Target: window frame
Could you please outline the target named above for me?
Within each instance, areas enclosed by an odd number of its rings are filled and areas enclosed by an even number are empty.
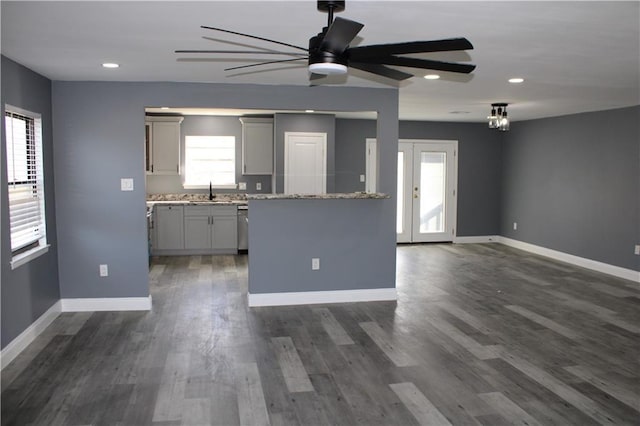
[[[232,150],[233,154],[233,159],[229,162],[233,167],[233,183],[214,183],[210,186],[214,189],[237,189],[238,185],[237,178],[237,137],[234,135],[184,135],[184,164],[182,184],[184,189],[204,189],[209,188],[209,182],[196,183],[187,181],[187,177],[189,172],[189,154],[188,139],[193,138],[218,138],[233,139],[233,146]]]
[[[10,264],[12,270],[48,252],[50,245],[47,241],[46,206],[42,127],[42,119],[41,114],[26,110],[9,104],[5,104],[3,123],[5,136],[4,141],[6,174],[7,202],[9,210],[9,234],[11,255]],[[11,208],[10,197],[11,187],[27,186],[27,191],[33,191],[36,197],[39,212],[38,217],[40,231],[37,238],[14,249],[11,231]],[[9,178],[9,144],[14,145],[13,131],[10,136],[7,124],[7,118],[22,118],[27,119],[33,134],[24,151],[26,156],[25,165],[31,164],[35,171],[33,179],[27,179],[23,182],[18,183]],[[16,158],[15,148],[11,147],[11,161]],[[30,149],[29,144],[34,144]]]

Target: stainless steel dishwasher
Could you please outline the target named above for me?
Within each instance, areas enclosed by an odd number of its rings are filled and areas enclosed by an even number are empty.
[[[237,226],[238,226],[237,232],[238,238],[238,251],[248,251],[248,228],[249,224],[248,209],[248,205],[239,205],[238,208]]]

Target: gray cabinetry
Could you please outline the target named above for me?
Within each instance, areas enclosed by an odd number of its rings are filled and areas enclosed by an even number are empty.
[[[208,206],[203,208],[194,206],[187,206],[186,209],[184,221],[185,237],[185,249],[195,249],[195,250],[211,248],[211,231],[210,227],[211,223],[211,219]]]
[[[273,119],[267,118],[251,118],[241,117],[242,127],[242,171],[243,175],[271,175],[273,172]]]
[[[185,206],[184,225],[185,233],[184,237],[185,243],[185,250],[192,253],[204,253],[233,252],[237,251],[237,206]]]
[[[180,250],[184,249],[184,233],[183,224],[184,210],[183,206],[156,206],[154,209],[155,219],[154,227],[156,234],[154,251],[169,250]]]
[[[180,154],[180,124],[184,118],[180,117],[146,117],[145,128],[145,139],[146,167],[147,173],[159,175],[174,175],[179,174]]]

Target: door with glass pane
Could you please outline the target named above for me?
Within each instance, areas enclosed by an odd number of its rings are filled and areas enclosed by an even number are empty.
[[[398,242],[432,242],[453,241],[455,221],[455,203],[456,167],[455,156],[458,141],[401,141],[399,145],[398,162],[398,207],[397,224]]]

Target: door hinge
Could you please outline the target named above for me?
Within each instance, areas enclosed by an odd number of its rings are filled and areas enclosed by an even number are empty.
[[[454,158],[456,156],[457,152],[457,150],[454,150],[453,155],[454,153]]]
[[[452,235],[456,236],[455,235],[455,228],[452,228]]]
[[[456,194],[456,190],[454,188],[453,192],[453,196],[457,195]]]

